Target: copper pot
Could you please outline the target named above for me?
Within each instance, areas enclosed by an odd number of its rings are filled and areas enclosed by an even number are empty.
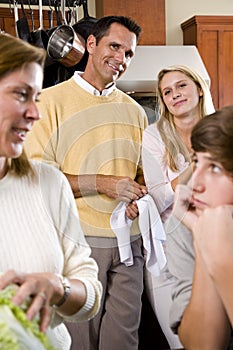
[[[50,57],[58,61],[62,64],[67,67],[71,67],[79,63],[83,56],[85,51],[85,40],[80,34],[76,33],[73,28],[69,25],[64,24],[57,27],[52,33],[49,39],[47,47],[47,52]]]

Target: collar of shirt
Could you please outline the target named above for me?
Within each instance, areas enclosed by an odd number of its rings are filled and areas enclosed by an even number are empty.
[[[115,89],[116,87],[115,83],[112,83],[108,88],[104,89],[101,93],[94,87],[85,80],[82,77],[83,72],[77,71],[74,74],[74,79],[77,84],[82,88],[93,95],[98,96],[107,96],[111,94]]]

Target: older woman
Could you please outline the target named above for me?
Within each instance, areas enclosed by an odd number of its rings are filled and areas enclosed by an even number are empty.
[[[228,106],[204,118],[194,127],[191,138],[192,146],[194,151],[193,158],[195,169],[191,179],[187,185],[181,185],[177,186],[173,212],[179,220],[175,221],[176,230],[169,230],[167,241],[168,266],[170,271],[176,279],[171,310],[171,325],[174,331],[178,333],[185,348],[190,349],[200,349],[223,350],[227,348],[233,323],[233,272],[233,160],[232,156],[233,142],[233,106]],[[174,228],[174,219],[172,216],[166,224]],[[184,231],[180,220],[192,231],[192,235],[189,230]]]
[[[40,312],[40,331],[47,332],[52,343],[56,349],[70,349],[70,338],[63,321],[80,321],[90,319],[97,313],[100,303],[102,287],[97,277],[98,269],[95,262],[90,256],[90,249],[86,242],[81,229],[73,196],[66,178],[54,167],[35,162],[29,162],[24,154],[23,145],[27,134],[35,123],[40,117],[36,104],[42,88],[43,70],[45,55],[43,51],[7,34],[0,34],[0,188],[1,197],[0,206],[0,220],[1,224],[0,235],[0,270],[3,274],[0,278],[0,290],[15,282],[20,286],[12,301],[20,306],[28,297],[32,297],[32,302],[27,311],[27,317],[30,321]]]

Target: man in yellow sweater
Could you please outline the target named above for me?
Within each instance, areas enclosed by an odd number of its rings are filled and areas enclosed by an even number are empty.
[[[141,164],[141,151],[142,133],[147,125],[147,118],[143,109],[131,98],[116,87],[115,82],[128,67],[134,54],[141,29],[133,20],[122,16],[108,16],[98,20],[86,44],[89,55],[86,67],[84,72],[76,72],[72,78],[55,86],[43,90],[39,104],[42,119],[34,127],[27,140],[27,151],[30,157],[44,160],[58,167],[67,177],[75,198],[83,231],[92,249],[92,257],[97,261],[99,268],[99,278],[103,285],[103,296],[101,310],[92,321],[67,326],[73,338],[72,349],[87,350],[138,350],[138,333],[141,311],[141,297],[143,289],[143,266],[142,241],[136,219],[131,226],[131,247],[133,255],[133,265],[127,266],[121,261],[116,237],[110,226],[110,216],[120,200],[129,203],[146,194]],[[130,211],[126,213],[130,218]]]

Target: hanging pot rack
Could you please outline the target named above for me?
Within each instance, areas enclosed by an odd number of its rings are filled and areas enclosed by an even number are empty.
[[[45,64],[44,77],[44,87],[54,85],[70,78],[73,74],[75,70],[84,70],[87,62],[88,56],[86,49],[86,40],[98,18],[89,17],[87,0],[19,0],[22,8],[28,7],[28,14],[30,14],[32,31],[28,33],[29,25],[27,21],[27,11],[23,11],[23,18],[19,18],[18,5],[18,0],[10,0],[10,7],[14,6],[14,14],[17,32],[16,33],[20,38],[29,42],[33,45],[44,48],[47,52],[47,56]],[[34,15],[35,11],[35,6],[38,6],[39,28],[35,30]],[[83,6],[83,18],[78,19],[78,8]],[[48,21],[47,26],[43,17],[44,10],[48,13]],[[54,13],[56,23],[54,23]],[[28,35],[25,35],[25,30]]]

